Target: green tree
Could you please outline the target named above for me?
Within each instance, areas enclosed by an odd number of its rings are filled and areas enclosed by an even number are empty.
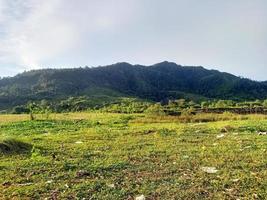
[[[209,103],[207,101],[203,101],[202,103],[201,101],[201,108],[203,109],[207,109],[209,107]]]
[[[27,106],[30,112],[29,111],[30,116],[30,120],[35,120],[36,119],[35,114],[38,113],[39,109],[38,105],[36,103],[32,102],[29,102]]]

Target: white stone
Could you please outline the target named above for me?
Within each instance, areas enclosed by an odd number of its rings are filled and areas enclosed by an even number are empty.
[[[115,188],[115,185],[113,184],[108,184],[107,186],[111,188]]]
[[[54,181],[50,180],[49,180],[45,183],[50,184]]]
[[[145,200],[146,199],[144,195],[143,195],[136,197],[135,200]]]
[[[217,139],[223,138],[225,135],[223,134],[219,134],[221,135],[217,135]]]
[[[203,171],[210,174],[214,174],[218,172],[218,170],[214,167],[203,167],[201,168],[202,170]]]

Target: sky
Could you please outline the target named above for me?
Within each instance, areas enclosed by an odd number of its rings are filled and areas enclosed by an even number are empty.
[[[0,77],[11,76],[30,69],[94,66],[106,65],[121,62],[128,62],[132,64],[150,65],[164,61],[176,62],[178,64],[190,66],[202,66],[209,69],[215,69],[255,80],[267,80],[267,0],[152,0],[24,0],[0,0]]]

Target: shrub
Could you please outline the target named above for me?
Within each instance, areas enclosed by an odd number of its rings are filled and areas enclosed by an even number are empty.
[[[145,112],[149,114],[156,115],[165,115],[164,108],[158,103],[156,104],[154,104],[148,107]]]
[[[24,106],[17,106],[13,108],[11,113],[14,114],[26,114],[30,113],[30,109],[29,109]]]

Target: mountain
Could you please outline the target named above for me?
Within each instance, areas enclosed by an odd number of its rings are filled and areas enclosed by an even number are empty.
[[[186,98],[203,99],[207,98],[240,100],[263,99],[267,98],[267,82],[258,82],[214,70],[208,70],[202,67],[183,66],[170,62],[165,61],[151,66],[133,65],[126,63],[119,63],[107,66],[91,68],[55,69],[51,69],[33,70],[19,74],[14,77],[4,78],[0,80],[0,109],[6,109],[16,105],[22,105],[29,101],[33,101],[45,99],[49,100],[64,99],[70,96],[92,96],[96,97],[107,96],[115,97],[130,96],[157,101],[167,98]]]

